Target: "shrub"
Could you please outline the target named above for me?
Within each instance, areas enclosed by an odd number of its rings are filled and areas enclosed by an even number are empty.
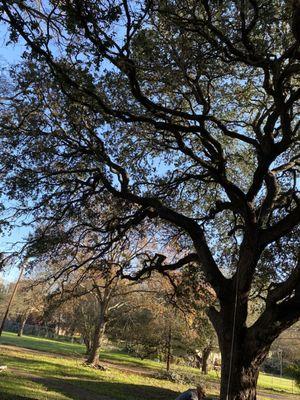
[[[289,366],[287,371],[289,375],[295,379],[297,385],[300,386],[300,362],[298,362],[293,364],[292,364]]]
[[[159,371],[155,376],[155,378],[163,380],[167,380],[172,382],[184,384],[190,384],[194,386],[201,385],[201,383],[198,375],[190,373],[186,373],[175,371]]]

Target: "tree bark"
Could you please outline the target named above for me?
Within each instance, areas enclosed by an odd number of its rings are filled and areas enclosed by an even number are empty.
[[[237,311],[238,312],[235,325],[233,330],[233,319],[228,316],[234,314],[234,302],[227,304],[225,308],[221,309],[219,321],[215,325],[217,332],[222,359],[221,372],[221,379],[220,400],[257,400],[256,389],[260,366],[267,355],[271,344],[273,340],[267,337],[263,340],[252,335],[245,324],[245,320],[246,304],[241,304]]]
[[[222,348],[221,388],[220,393],[220,400],[256,400],[256,388],[259,371],[259,365],[254,362],[250,359],[247,359],[247,355],[243,354],[242,348],[238,353],[234,355],[230,367],[230,358],[231,360],[230,348]]]
[[[22,337],[25,325],[27,321],[28,317],[28,316],[26,313],[25,315],[21,316],[18,328],[18,333],[16,334],[20,337]]]
[[[210,344],[204,348],[202,352],[202,356],[201,369],[202,373],[206,375],[208,371],[208,359],[212,350],[212,345]]]
[[[100,310],[99,315],[95,329],[93,340],[93,341],[90,352],[87,359],[87,364],[89,364],[93,366],[99,366],[99,352],[101,347],[101,343],[105,329],[105,306],[102,304],[100,304]]]
[[[257,400],[256,388],[259,371],[260,366],[265,359],[273,342],[282,332],[288,328],[299,319],[300,295],[296,290],[294,296],[277,304],[276,302],[267,302],[265,310],[258,319],[252,326],[247,327],[246,324],[248,305],[248,299],[246,293],[239,293],[237,301],[237,307],[235,310],[235,300],[233,297],[225,301],[224,298],[220,301],[221,305],[220,312],[213,308],[210,309],[209,316],[216,330],[222,357],[221,384],[220,400]]]
[[[61,324],[61,313],[59,313],[58,318],[57,324],[56,324],[54,332],[58,338],[60,334]]]
[[[167,352],[166,357],[166,369],[169,373],[170,369],[171,357],[171,350],[172,334],[172,330],[170,325],[167,336],[167,344],[166,348]]]
[[[82,337],[84,343],[86,347],[86,353],[85,353],[87,356],[90,355],[92,347],[92,344],[90,338],[89,338],[85,336]]]

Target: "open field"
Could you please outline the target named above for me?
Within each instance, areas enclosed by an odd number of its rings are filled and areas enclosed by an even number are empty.
[[[103,351],[101,355],[102,363],[109,369],[105,372],[92,369],[83,365],[84,346],[75,344],[34,337],[25,336],[20,338],[10,333],[5,333],[0,341],[0,354],[1,364],[8,364],[8,372],[1,372],[0,388],[1,400],[22,400],[26,399],[47,400],[123,400],[174,400],[178,393],[186,389],[187,385],[175,383],[155,378],[156,374],[165,367],[161,363],[149,360],[141,360],[116,351]],[[259,381],[260,395],[259,399],[287,400],[300,398],[300,391],[291,379],[275,377],[261,374]],[[199,375],[199,381],[203,382],[210,396],[217,394],[218,382],[217,376],[211,374],[204,378],[198,371],[192,368],[173,366],[174,369]]]

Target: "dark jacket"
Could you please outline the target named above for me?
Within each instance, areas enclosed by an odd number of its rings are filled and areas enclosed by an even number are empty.
[[[190,389],[188,390],[177,397],[175,400],[198,400],[198,396],[197,391],[196,389]]]

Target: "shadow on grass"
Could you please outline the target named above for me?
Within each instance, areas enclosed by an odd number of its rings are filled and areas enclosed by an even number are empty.
[[[89,368],[83,366],[83,360],[77,365],[67,365],[59,363],[58,359],[53,359],[53,361],[48,361],[44,359],[38,360],[9,355],[1,355],[2,362],[8,365],[9,369],[16,369],[21,372],[21,376],[23,375],[26,377],[27,374],[50,375],[56,375],[64,377],[66,374],[66,368],[70,377],[70,375],[77,380],[83,380],[90,379],[91,381],[100,382],[103,378],[96,369]],[[1,396],[0,400],[2,400]]]
[[[74,400],[169,400],[173,400],[178,396],[178,392],[154,386],[129,383],[110,382],[105,380],[105,375],[100,375],[98,371],[88,368],[72,366],[67,366],[68,377],[66,377],[66,366],[53,361],[26,359],[10,355],[6,363],[13,369],[15,368],[22,373],[19,375],[33,382],[41,384],[49,390],[54,390]],[[28,398],[21,398],[13,397],[8,400],[23,400]],[[55,377],[41,376],[42,374],[61,376],[61,378]],[[71,374],[72,378],[68,378]],[[2,400],[1,394],[0,399]]]
[[[33,377],[31,380],[42,385],[50,390],[54,390],[75,400],[154,400],[173,400],[177,397],[179,393],[172,390],[146,385],[139,385],[114,382],[97,382],[93,380],[76,381],[69,379],[61,379],[51,378]]]
[[[138,367],[151,371],[155,371],[160,370],[164,368],[163,364],[153,362],[150,360],[142,360],[121,352],[114,352],[110,353],[106,351],[102,351],[104,352],[100,352],[100,358],[101,360],[109,362],[116,365],[125,366],[129,366]]]
[[[26,335],[19,337],[15,334],[5,331],[0,339],[0,345],[16,346],[31,350],[38,352],[44,352],[55,355],[75,357],[82,357],[84,358],[86,350],[84,346],[77,343],[73,343],[61,341],[35,336],[28,336]],[[114,362],[120,365],[129,365],[151,369],[161,369],[162,365],[149,360],[141,360],[123,351],[108,351],[104,349],[100,352],[100,356],[103,361]]]
[[[8,394],[4,394],[0,392],[0,399],[3,400],[32,400],[32,398],[31,398],[20,396],[18,395],[17,397],[14,393],[13,395]]]

